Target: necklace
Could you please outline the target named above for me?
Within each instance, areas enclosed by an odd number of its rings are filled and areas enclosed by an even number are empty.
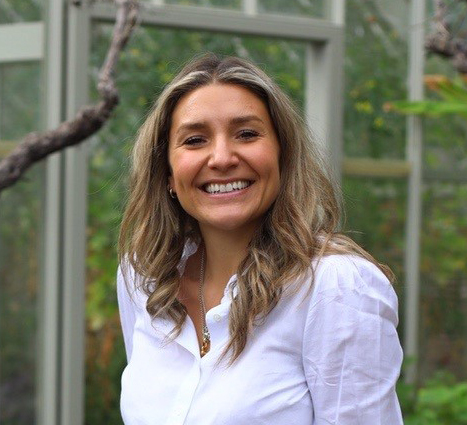
[[[202,333],[202,343],[200,351],[201,358],[202,357],[209,352],[211,343],[209,330],[206,323],[206,311],[204,298],[203,291],[204,285],[205,263],[205,251],[203,248],[201,259],[200,273],[199,286],[199,300],[202,319],[202,326],[203,324]]]

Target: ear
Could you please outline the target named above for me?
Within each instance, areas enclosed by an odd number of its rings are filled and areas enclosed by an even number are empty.
[[[168,181],[169,187],[173,189],[174,190],[175,190],[174,179],[172,175],[171,174],[168,178]]]

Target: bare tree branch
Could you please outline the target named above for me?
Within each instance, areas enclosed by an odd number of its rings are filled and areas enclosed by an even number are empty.
[[[460,37],[453,33],[452,26],[447,18],[448,9],[444,0],[434,0],[435,13],[433,21],[433,32],[426,37],[425,43],[425,47],[427,51],[450,59],[457,71],[463,74],[467,74],[467,39]],[[465,0],[458,0],[459,3],[465,3]]]
[[[61,124],[58,128],[41,133],[29,133],[11,153],[0,162],[0,191],[16,183],[26,170],[34,164],[47,156],[64,148],[78,144],[99,130],[108,119],[119,101],[118,93],[114,79],[114,73],[117,61],[131,34],[136,24],[139,7],[138,0],[115,0],[117,7],[117,14],[111,42],[106,58],[99,74],[98,91],[100,99],[97,104],[81,108],[74,118]]]

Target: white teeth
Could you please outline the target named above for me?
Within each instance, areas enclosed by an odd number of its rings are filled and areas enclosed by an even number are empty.
[[[247,187],[251,184],[251,182],[244,180],[246,181],[237,181],[225,184],[208,184],[204,186],[204,190],[209,193],[222,193],[231,192],[235,190],[239,190],[243,189]]]

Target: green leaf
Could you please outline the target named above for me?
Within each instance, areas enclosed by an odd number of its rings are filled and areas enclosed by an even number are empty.
[[[440,95],[443,99],[450,101],[460,101],[467,102],[467,90],[462,80],[451,80],[447,79],[443,81],[438,81],[435,86],[431,87],[433,91]]]
[[[395,101],[390,103],[390,108],[394,110],[405,114],[428,115],[432,116],[452,114],[467,115],[467,102],[443,101],[432,101],[428,100],[426,101]]]

